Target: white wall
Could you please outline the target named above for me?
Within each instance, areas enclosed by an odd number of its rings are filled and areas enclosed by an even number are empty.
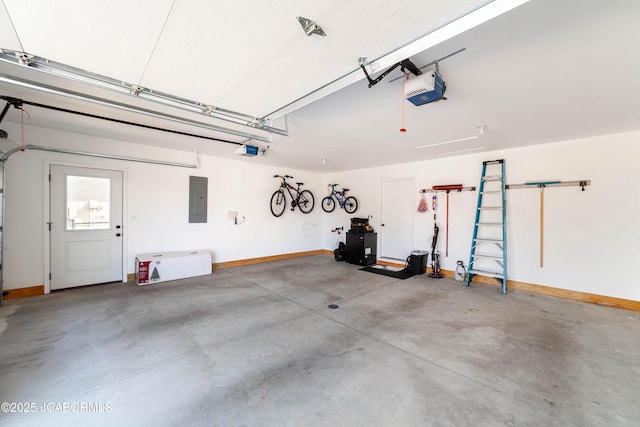
[[[6,163],[4,239],[3,250],[4,288],[12,289],[42,284],[45,280],[44,262],[45,216],[45,168],[50,162],[125,170],[125,231],[127,273],[134,273],[134,255],[148,252],[198,249],[210,249],[214,255],[214,262],[219,262],[320,249],[334,250],[340,237],[329,230],[343,225],[347,230],[352,216],[371,217],[371,225],[379,232],[380,226],[382,180],[412,177],[415,181],[415,207],[419,200],[419,189],[446,184],[478,185],[483,161],[505,158],[507,183],[521,183],[526,181],[591,179],[592,184],[583,192],[577,187],[548,188],[545,192],[545,261],[543,269],[538,266],[539,192],[535,189],[509,190],[507,196],[508,254],[509,279],[518,281],[640,301],[640,288],[631,272],[639,259],[640,225],[640,202],[636,185],[640,182],[640,131],[496,152],[323,175],[265,165],[257,161],[246,162],[201,155],[198,170],[33,151],[15,154]],[[46,146],[186,163],[192,163],[194,154],[31,127],[28,143]],[[445,195],[440,193],[437,221],[441,231],[438,248],[442,254],[442,269],[454,270],[457,260],[468,261],[477,192],[450,193],[449,232],[449,257],[444,257]],[[281,218],[274,218],[269,211],[269,198],[277,186],[274,173],[293,175],[316,195],[316,209],[308,215],[287,210]],[[188,175],[209,177],[208,223],[188,224]],[[339,208],[329,214],[323,212],[318,204],[328,191],[326,185],[335,182],[350,188],[350,193],[360,200],[357,214],[349,215]],[[429,240],[433,233],[433,211],[415,214],[415,249],[431,250]],[[247,218],[245,224],[235,225],[227,216],[229,210]]]
[[[318,206],[310,215],[288,210],[278,219],[270,213],[269,204],[271,195],[277,188],[280,181],[273,178],[273,174],[288,174],[303,182],[315,194],[321,194],[322,176],[312,173],[263,165],[256,158],[254,162],[199,156],[200,167],[196,169],[182,168],[29,150],[12,155],[6,163],[5,209],[3,251],[4,289],[13,289],[44,284],[45,280],[45,253],[44,246],[46,215],[45,171],[50,163],[123,170],[125,174],[125,219],[124,230],[127,273],[134,273],[135,254],[162,251],[205,249],[213,251],[213,262],[219,262],[320,249],[322,213]],[[194,163],[194,154],[30,127],[28,144],[182,163]],[[188,224],[188,192],[190,175],[208,177],[208,222],[204,224]],[[228,217],[228,211],[236,211],[247,220],[238,226]]]
[[[429,240],[433,234],[433,212],[418,213],[419,189],[436,185],[459,184],[478,187],[483,160],[505,159],[507,185],[534,181],[590,179],[592,184],[583,193],[579,187],[564,187],[546,188],[544,195],[544,266],[539,268],[539,192],[536,188],[507,190],[507,219],[508,271],[509,279],[535,284],[640,301],[640,289],[632,272],[640,257],[640,193],[637,186],[640,182],[640,131],[502,151],[331,174],[324,181],[337,182],[352,189],[351,193],[364,203],[356,215],[372,215],[371,225],[379,231],[381,206],[380,193],[382,181],[388,179],[414,177],[416,182],[415,195],[415,249],[431,249]],[[445,257],[445,193],[440,193],[437,220],[440,231],[438,247],[443,269],[454,270],[458,259],[468,263],[477,192],[452,193],[450,197],[449,228],[449,257]],[[335,235],[324,233],[325,248],[335,248]],[[348,226],[348,217],[343,215],[344,224]]]

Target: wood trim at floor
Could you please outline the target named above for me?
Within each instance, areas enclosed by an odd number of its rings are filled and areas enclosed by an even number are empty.
[[[601,295],[546,286],[511,280],[507,280],[507,285],[508,291],[515,290],[528,292],[589,303],[599,305],[620,308],[635,311],[640,311],[640,301],[631,300]],[[502,286],[494,278],[480,275],[474,275],[471,283],[477,283],[486,284],[498,287]],[[445,270],[440,271],[445,277],[454,278],[455,274],[453,271]]]
[[[309,251],[294,253],[262,257],[230,261],[212,264],[212,269],[214,270],[222,268],[228,268],[261,263],[284,260],[315,255],[326,254],[334,255],[332,251],[324,250],[312,250],[314,251]]]
[[[28,287],[15,289],[5,290],[2,291],[2,295],[3,300],[15,299],[40,295],[44,295],[44,285],[39,285],[35,286]]]
[[[508,289],[528,292],[595,304],[625,309],[635,311],[640,311],[640,301],[631,300],[588,293],[516,281],[508,280],[507,284]],[[318,250],[286,254],[231,261],[211,264],[213,270],[261,263],[317,255],[324,255],[333,256],[333,250]],[[44,285],[27,288],[9,290],[10,294],[4,297],[5,299],[44,294]],[[486,276],[474,275],[472,283],[486,284],[498,287],[501,285],[494,279]],[[382,260],[378,260],[377,264],[403,268],[404,264]],[[455,271],[442,269],[441,273],[445,278],[455,278]],[[128,281],[135,281],[135,274],[128,274]]]
[[[589,303],[599,305],[621,308],[634,311],[640,311],[640,301],[637,301],[570,290],[510,280],[507,283],[508,290],[515,290],[528,292]],[[471,283],[477,283],[486,284],[498,287],[502,286],[493,278],[487,276],[475,275]],[[396,263],[382,260],[378,260],[377,264],[402,268],[405,264]],[[447,278],[454,279],[456,273],[452,270],[441,269],[440,274]],[[427,273],[432,271],[427,267]]]

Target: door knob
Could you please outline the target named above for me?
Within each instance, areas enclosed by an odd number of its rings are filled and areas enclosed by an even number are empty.
[[[120,237],[121,235],[121,233],[116,233],[116,237]]]

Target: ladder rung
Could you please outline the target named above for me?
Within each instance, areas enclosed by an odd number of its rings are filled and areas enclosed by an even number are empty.
[[[475,224],[479,226],[481,225],[494,226],[501,226],[504,224],[500,222],[479,222]]]
[[[477,208],[480,210],[501,210],[503,209],[502,207],[494,206],[481,207],[483,206]]]
[[[497,255],[479,254],[473,254],[473,258],[474,257],[489,259],[494,260],[498,260],[502,261],[504,257],[502,256]]]
[[[480,238],[475,238],[474,240],[477,242],[489,242],[498,243],[502,243],[503,241],[502,239],[498,239]]]
[[[503,273],[496,272],[476,269],[473,269],[469,272],[472,274],[476,274],[485,275],[496,278],[502,278],[504,277]]]
[[[502,191],[500,190],[492,190],[490,191],[482,191],[481,194],[500,193],[502,193]]]
[[[485,181],[500,181],[502,180],[502,176],[500,175],[497,175],[493,176],[486,176],[482,178]]]

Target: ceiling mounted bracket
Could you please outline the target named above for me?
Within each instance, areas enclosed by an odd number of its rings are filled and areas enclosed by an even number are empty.
[[[23,101],[19,99],[10,97],[5,97],[2,99],[6,100],[7,103],[0,114],[0,123],[1,123],[8,111],[10,106],[13,104],[14,108],[20,109],[23,105]]]
[[[31,65],[34,60],[34,55],[31,55],[24,52],[19,52],[15,51],[15,56],[19,64],[28,66]]]
[[[432,66],[430,65],[435,65],[435,69],[438,74],[440,74],[438,65],[439,63],[440,62],[466,50],[466,48],[462,48],[452,53],[442,57],[438,59],[420,67],[419,68],[420,70],[424,70],[426,68]],[[404,76],[400,76],[389,80],[388,83],[389,83],[393,82],[402,78]]]
[[[316,34],[322,36],[326,36],[326,34],[322,28],[316,23],[310,19],[298,16],[297,19],[302,26],[303,30],[307,36],[311,36],[312,34]]]
[[[395,64],[380,75],[376,79],[372,79],[369,75],[364,64],[366,62],[366,58],[359,58],[359,63],[369,83],[368,87],[370,88],[379,82],[396,68],[400,67],[404,74],[405,69],[406,70],[417,76],[423,73],[408,59],[403,60]]]

